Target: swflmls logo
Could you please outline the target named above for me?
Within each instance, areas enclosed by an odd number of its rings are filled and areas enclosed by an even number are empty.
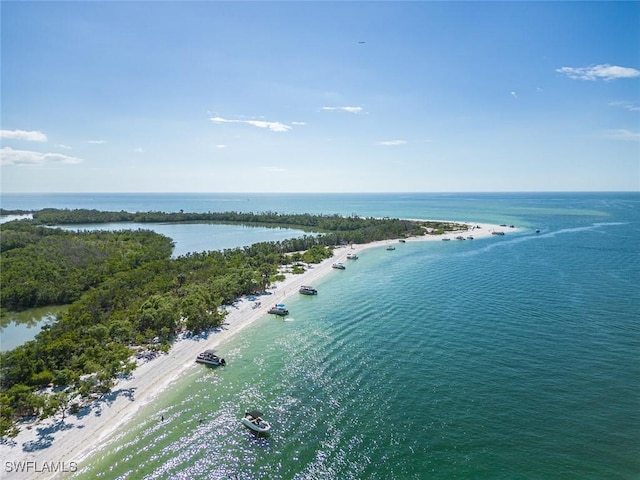
[[[77,462],[52,461],[50,462],[46,461],[42,462],[30,461],[7,461],[5,464],[5,472],[10,473],[14,472],[19,473],[68,473],[77,471]]]

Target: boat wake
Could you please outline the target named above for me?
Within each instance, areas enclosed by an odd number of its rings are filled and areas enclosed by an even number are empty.
[[[492,250],[492,249],[515,245],[524,242],[553,238],[557,236],[579,232],[599,231],[602,232],[605,227],[626,225],[629,223],[619,222],[598,222],[590,225],[578,227],[560,229],[555,231],[551,231],[543,233],[533,233],[515,237],[507,240],[489,244],[480,249],[466,252],[462,252],[458,255],[464,256],[475,255]]]

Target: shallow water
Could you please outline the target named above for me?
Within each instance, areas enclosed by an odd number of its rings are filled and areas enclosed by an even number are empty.
[[[441,201],[439,217],[466,220],[457,215],[470,205],[469,219],[525,226],[523,232],[469,241],[406,243],[389,252],[383,248],[366,250],[343,271],[334,271],[315,285],[320,295],[296,297],[286,303],[291,314],[288,322],[268,315],[219,349],[229,366],[217,369],[194,365],[182,379],[150,405],[111,444],[84,463],[79,478],[398,479],[422,478],[633,479],[640,477],[640,385],[638,308],[640,304],[640,255],[636,244],[640,229],[640,195],[632,194],[459,195],[446,197],[420,196],[377,198],[352,198],[348,210],[358,202],[375,213],[428,219],[431,203]],[[243,412],[257,407],[274,426],[270,436],[258,437],[239,423]]]

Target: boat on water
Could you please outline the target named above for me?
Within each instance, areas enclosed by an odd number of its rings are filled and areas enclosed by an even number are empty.
[[[199,363],[212,366],[223,366],[227,364],[224,359],[215,354],[214,350],[207,350],[200,353],[196,358],[196,363]]]
[[[254,431],[261,433],[268,432],[271,428],[270,423],[262,419],[263,415],[260,411],[254,410],[246,412],[242,420],[243,424]]]
[[[280,316],[285,316],[289,314],[289,311],[285,308],[284,304],[276,304],[275,306],[271,307],[268,311],[269,314],[272,314]]]
[[[334,263],[331,268],[338,269],[344,270],[346,268],[344,264],[342,263]]]
[[[391,251],[395,250],[395,247],[390,245],[390,246],[387,247],[386,250]]]
[[[349,260],[354,260],[358,259],[358,255],[354,253],[350,253],[345,257]]]
[[[504,235],[506,234],[502,231],[491,231],[492,235]]]
[[[316,289],[310,286],[306,286],[304,285],[300,287],[299,292],[300,294],[307,295],[317,295],[317,293],[318,293]]]

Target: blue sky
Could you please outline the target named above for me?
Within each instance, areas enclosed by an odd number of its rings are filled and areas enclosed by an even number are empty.
[[[640,190],[640,2],[124,2],[2,2],[1,185],[3,192],[409,192]]]

